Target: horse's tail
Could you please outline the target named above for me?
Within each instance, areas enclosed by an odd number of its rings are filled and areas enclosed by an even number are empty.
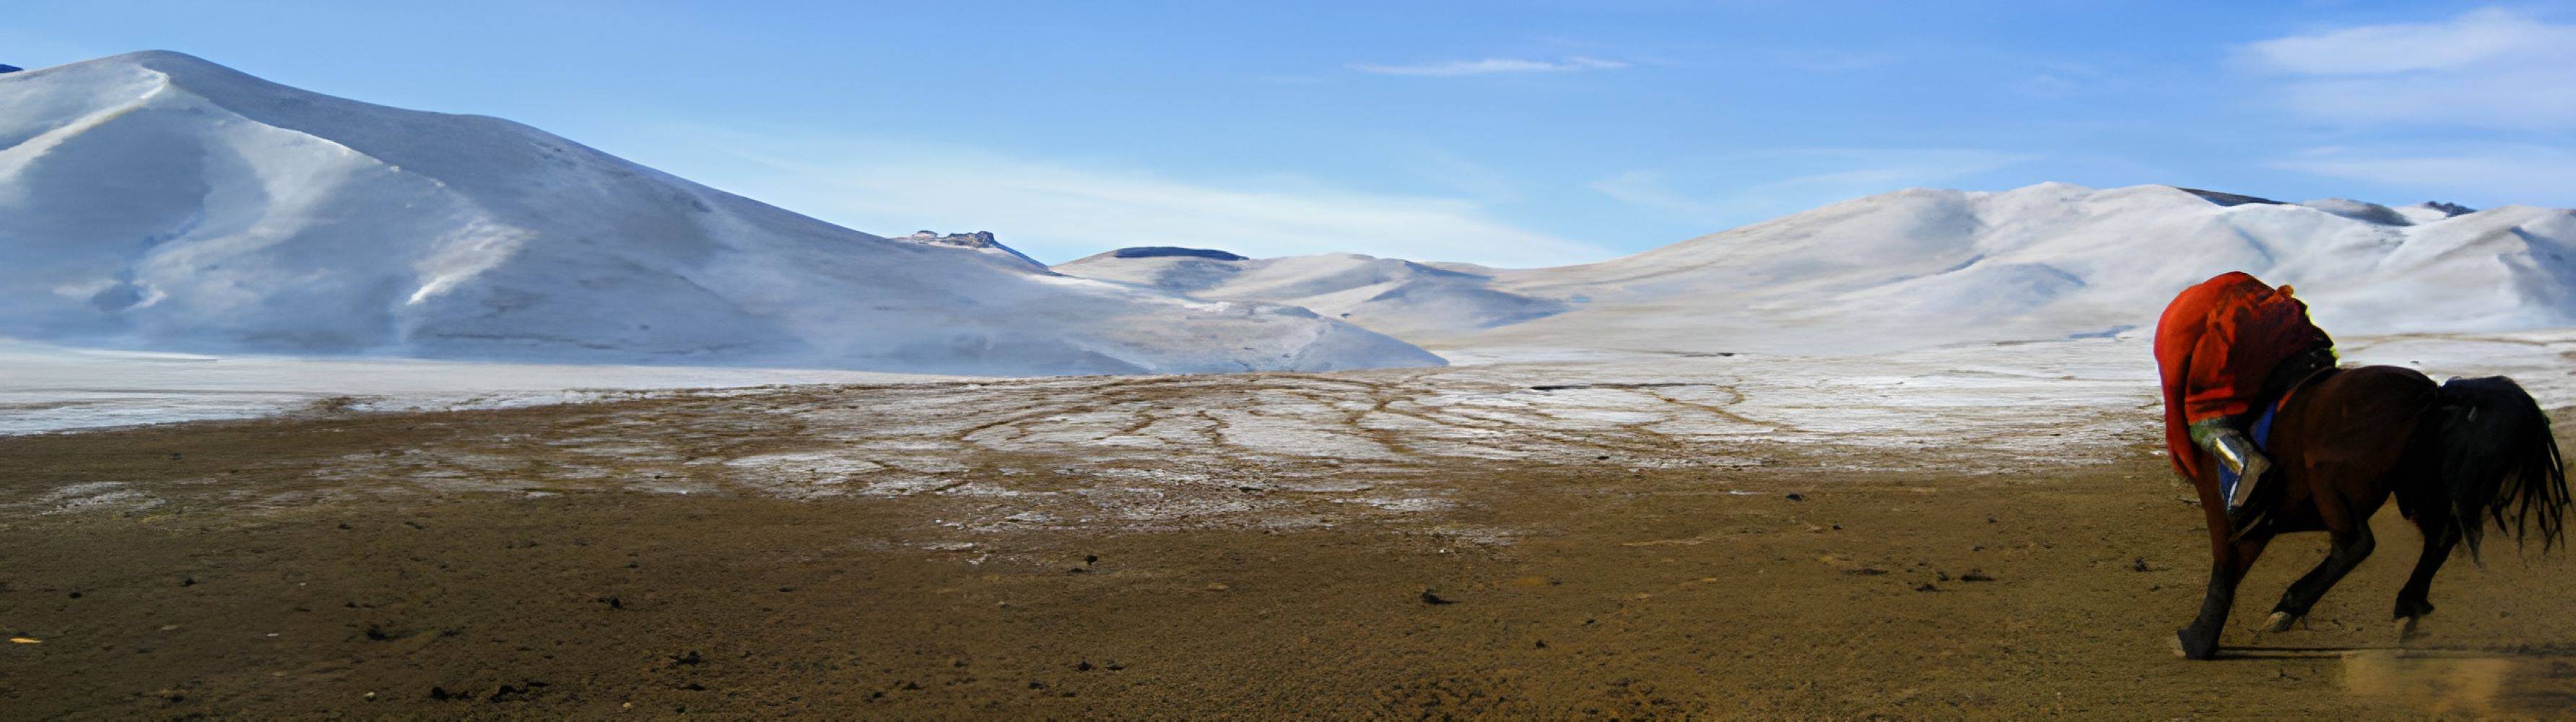
[[[2441,450],[2439,463],[2456,531],[2462,535],[2475,559],[2486,521],[2491,518],[2499,529],[2513,532],[2517,545],[2524,544],[2536,526],[2545,551],[2564,542],[2564,512],[2571,502],[2563,465],[2547,415],[2524,389],[2507,377],[2469,379],[2453,379],[2442,385],[2431,420]]]

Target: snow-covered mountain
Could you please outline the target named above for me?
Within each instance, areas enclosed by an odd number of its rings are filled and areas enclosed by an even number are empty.
[[[1219,300],[1276,302],[1296,305],[1401,338],[1443,338],[1537,318],[1562,311],[1567,305],[1560,301],[1519,295],[1491,288],[1494,270],[1463,264],[1426,264],[1354,254],[1327,254],[1255,260],[1216,250],[1141,246],[1113,251],[1061,264],[1054,270],[1071,275],[1121,282]]]
[[[969,249],[1010,259],[1020,265],[1035,270],[1046,271],[1045,265],[999,242],[993,233],[986,231],[944,235],[928,230],[922,230],[907,236],[890,237],[892,240],[905,241],[919,244]]]
[[[373,106],[277,85],[179,53],[145,52],[0,76],[0,335],[68,344],[163,350],[384,355],[541,361],[755,365],[984,374],[1183,372],[1277,369],[1318,370],[1441,363],[1417,347],[1291,306],[1200,301],[1150,289],[1056,275],[983,235],[894,240],[858,233],[661,173],[512,121]]]
[[[1524,270],[1472,270],[1448,278],[1440,292],[1454,298],[1486,294],[1564,310],[1479,326],[1389,305],[1351,320],[1433,348],[1599,349],[1666,352],[1834,352],[1886,350],[1971,342],[2051,339],[2150,330],[2164,303],[2182,287],[2227,270],[2247,270],[2271,282],[2294,284],[2327,331],[2338,333],[2487,331],[2576,325],[2576,211],[2517,206],[2478,211],[2439,202],[2394,208],[2340,199],[2295,203],[2154,185],[2103,190],[2048,182],[2001,193],[1916,189],[1857,199],[1596,264]],[[1121,259],[1112,254],[1059,267],[1068,273],[1244,299],[1300,303],[1316,298],[1307,279],[1337,277],[1315,258],[1221,261],[1221,267],[1162,258]]]

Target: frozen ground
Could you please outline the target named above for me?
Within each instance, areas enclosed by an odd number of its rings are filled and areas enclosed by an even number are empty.
[[[2253,655],[2229,665],[2168,662],[2161,642],[2197,602],[2202,516],[2159,458],[2144,344],[2115,338],[1837,358],[1682,355],[1537,359],[1486,354],[1481,365],[1425,370],[809,384],[469,412],[353,413],[328,406],[290,418],[0,438],[0,561],[12,644],[0,665],[32,716],[177,714],[599,716],[655,709],[727,717],[862,708],[879,717],[1076,717],[1118,710],[1268,709],[1302,699],[1292,716],[1480,715],[1561,718],[1593,709],[1624,716],[2080,715],[2157,703],[2162,717],[2262,708],[2349,719],[2443,715],[2545,716],[2564,707],[2575,576],[2563,556],[2450,566],[2428,640],[2390,646],[2385,612],[2415,543],[2391,509],[2378,526],[2386,547],[2291,636],[2229,635]],[[2345,339],[2356,359],[2522,378],[2571,425],[2573,331],[2466,338]],[[2320,534],[2279,541],[2245,586],[2251,606],[2324,554]],[[1476,700],[1565,700],[1524,708],[1458,706]],[[2436,680],[2435,691],[2392,687],[2390,679]]]
[[[379,359],[312,360],[277,357],[233,357],[77,349],[0,338],[0,434],[268,416],[326,409],[370,411],[490,408],[622,398],[687,389],[705,390],[782,384],[849,383],[939,379],[944,377],[857,372],[673,367],[576,366]]]
[[[1633,466],[1692,467],[1790,464],[1827,468],[1937,467],[1970,471],[2006,471],[2031,463],[2094,459],[2123,444],[2155,444],[2157,385],[2144,338],[2122,338],[1950,348],[1870,356],[1810,357],[1746,355],[1640,356],[1579,361],[1517,361],[1496,357],[1481,365],[1320,375],[1246,375],[1053,380],[886,388],[881,402],[854,409],[810,408],[790,412],[831,442],[801,452],[798,463],[919,455],[958,465],[985,451],[1076,456],[1102,466],[1207,459],[1273,462],[1330,477],[1324,466],[1381,466],[1393,470],[1460,459],[1598,461],[1605,456]],[[2515,375],[2552,410],[2576,404],[2576,330],[2473,336],[2360,338],[2345,342],[2348,362],[2409,365],[2434,375]]]
[[[1632,436],[1634,441],[1755,440],[1878,447],[1967,441],[1983,449],[2053,453],[2105,437],[2098,428],[2053,426],[2055,422],[2152,425],[2156,386],[2145,338],[2131,333],[2118,338],[1967,346],[1877,355],[1623,354],[1577,349],[1456,349],[1457,367],[1318,375],[1249,374],[1134,378],[994,379],[819,370],[540,365],[385,359],[328,360],[100,351],[0,339],[0,434],[275,415],[323,408],[358,411],[496,408],[801,384],[882,385],[915,400],[869,413],[913,413],[981,427],[974,441],[999,449],[1074,444],[1121,451],[1210,442],[1264,455],[1388,458],[1423,455],[1516,458],[1579,455],[1616,446],[1596,434]],[[2576,329],[2516,333],[2363,337],[2341,342],[2346,363],[2410,365],[2436,377],[2503,374],[2516,377],[2552,409],[2576,404]],[[1120,405],[1119,390],[1139,386],[1191,393],[1196,405]],[[990,418],[1012,408],[1085,411]]]
[[[1577,465],[1611,472],[1761,470],[1814,475],[1884,472],[2003,475],[2133,459],[2159,448],[2156,385],[2145,339],[2127,337],[1947,348],[1868,356],[1652,355],[1533,358],[1484,355],[1474,365],[1332,373],[958,379],[810,372],[465,365],[421,362],[319,362],[81,353],[19,346],[0,356],[0,428],[27,430],[300,411],[322,416],[379,409],[462,408],[652,398],[648,403],[564,406],[560,412],[489,429],[423,416],[418,438],[387,438],[384,448],[297,472],[325,497],[354,498],[472,490],[546,493],[571,487],[786,497],[920,497],[944,499],[941,523],[969,535],[1011,529],[1327,526],[1356,518],[1404,517],[1439,528],[1465,476],[1482,469]],[[2502,334],[2346,338],[2346,361],[2412,366],[2433,376],[2511,374],[2556,412],[2576,404],[2576,329]],[[157,503],[116,483],[59,489],[30,503],[43,509]],[[1466,539],[1507,540],[1510,529],[1443,529]],[[682,393],[677,387],[809,384]]]

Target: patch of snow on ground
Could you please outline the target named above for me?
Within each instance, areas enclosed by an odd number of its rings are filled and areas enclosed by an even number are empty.
[[[1583,362],[1529,362],[1316,374],[1054,378],[764,387],[719,394],[671,394],[651,404],[593,411],[569,406],[536,426],[346,456],[308,473],[323,483],[311,495],[357,498],[424,492],[548,493],[573,488],[926,504],[949,530],[980,535],[1107,525],[1132,530],[1220,527],[1284,529],[1397,518],[1440,519],[1458,509],[1448,492],[1497,461],[1613,474],[1642,469],[1819,471],[1878,470],[2044,476],[2069,464],[2108,463],[2154,452],[2161,434],[2157,379],[2146,337],[2128,336],[2022,344],[1984,344],[1862,356],[1640,355]],[[82,393],[141,389],[233,415],[289,412],[356,388],[402,399],[494,398],[500,380],[530,397],[568,371],[543,366],[499,378],[448,364],[136,358],[6,346],[0,369],[51,368],[49,392],[83,403],[137,405],[113,418],[167,414],[145,402]],[[2576,329],[2518,333],[2342,338],[2346,363],[2408,365],[2434,376],[2510,374],[2559,414],[2576,404]],[[76,487],[6,507],[32,514],[148,508],[174,488],[140,480]],[[730,371],[744,384],[814,378]],[[300,496],[242,500],[280,508],[313,501]],[[1511,530],[1461,530],[1461,538],[1508,539]],[[578,380],[595,385],[615,373],[584,367]],[[703,385],[708,376],[626,376]],[[1731,483],[1712,476],[1712,494]]]
[[[431,361],[402,359],[320,360],[249,356],[219,356],[77,349],[0,338],[0,434],[9,434],[279,415],[328,406],[357,411],[385,411],[501,408],[622,398],[657,391],[750,387],[782,384],[919,382],[944,380],[949,377],[859,372],[670,367],[578,366]]]

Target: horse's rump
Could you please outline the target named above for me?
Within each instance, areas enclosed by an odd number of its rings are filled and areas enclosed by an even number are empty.
[[[2296,513],[2272,518],[2285,531],[2319,528],[2312,496],[2343,488],[2360,489],[2353,481],[2380,482],[2366,486],[2385,489],[2409,486],[2388,478],[2348,479],[2353,475],[2433,474],[2427,440],[2419,433],[2427,413],[2438,401],[2438,386],[2422,373],[2399,366],[2363,366],[2325,373],[2293,392],[2276,413],[2269,453],[2283,464],[2277,469],[2284,483],[2268,484],[2270,492],[2258,487],[2257,494],[2294,494],[2287,505],[2272,508]]]

